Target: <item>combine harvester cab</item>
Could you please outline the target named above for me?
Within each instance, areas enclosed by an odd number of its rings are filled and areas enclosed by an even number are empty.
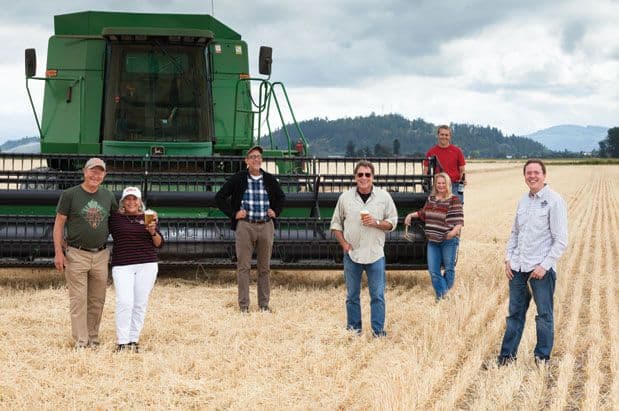
[[[340,193],[354,186],[353,167],[359,159],[310,157],[308,144],[294,116],[284,85],[270,80],[272,50],[263,46],[260,51],[259,71],[268,78],[250,78],[246,45],[241,36],[211,16],[85,12],[55,16],[55,35],[49,39],[46,77],[36,78],[36,56],[33,49],[26,50],[26,74],[27,80],[42,80],[45,84],[43,113],[40,124],[33,104],[33,109],[41,137],[41,155],[0,154],[0,266],[53,265],[52,231],[56,204],[62,190],[82,182],[82,168],[88,158],[97,155],[106,161],[109,171],[103,184],[119,196],[124,186],[140,186],[147,206],[158,211],[166,245],[161,252],[161,264],[230,267],[235,266],[234,235],[227,218],[216,209],[214,195],[228,177],[244,167],[244,154],[254,144],[264,145],[264,169],[277,175],[286,194],[285,209],[276,224],[272,267],[329,268],[341,266],[342,251],[329,229],[331,215]],[[376,166],[375,184],[391,192],[401,217],[425,204],[432,178],[423,174],[422,158],[392,158],[369,158]],[[397,231],[388,233],[385,249],[388,269],[417,269],[426,268],[426,243],[422,225],[414,225],[405,237],[401,218]],[[272,134],[273,118],[284,133],[285,142],[276,143]]]

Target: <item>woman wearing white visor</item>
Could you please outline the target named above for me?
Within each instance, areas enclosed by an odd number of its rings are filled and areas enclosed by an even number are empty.
[[[112,214],[109,220],[109,228],[113,238],[112,259],[112,273],[116,294],[116,310],[115,315],[117,339],[117,351],[129,350],[134,352],[138,352],[139,337],[144,324],[149,295],[154,285],[158,270],[158,249],[163,246],[164,240],[158,228],[158,220],[156,214],[150,210],[145,212],[140,190],[135,187],[128,187],[123,190],[118,212]]]

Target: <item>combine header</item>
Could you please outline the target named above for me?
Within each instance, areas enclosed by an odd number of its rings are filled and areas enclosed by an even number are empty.
[[[228,268],[235,265],[234,236],[227,218],[217,210],[213,197],[226,179],[244,166],[244,153],[255,144],[263,144],[266,170],[277,175],[286,194],[285,209],[276,227],[272,267],[330,268],[341,264],[342,251],[329,229],[331,215],[340,193],[355,185],[352,168],[359,159],[310,157],[308,144],[295,118],[283,83],[269,81],[271,69],[271,48],[261,47],[259,71],[268,78],[249,77],[247,47],[241,36],[209,15],[146,14],[87,12],[55,16],[55,35],[50,38],[45,77],[36,77],[36,56],[33,49],[26,50],[27,87],[31,79],[45,82],[43,113],[40,124],[33,105],[41,137],[41,155],[0,154],[0,266],[53,265],[52,230],[56,204],[62,190],[82,182],[82,166],[93,154],[106,160],[109,172],[103,184],[118,195],[128,185],[141,187],[146,204],[157,211],[166,244],[161,253],[161,265],[189,264]],[[432,178],[423,174],[422,158],[369,158],[376,166],[375,184],[390,191],[401,216],[424,205]],[[426,242],[421,225],[413,226],[407,239],[401,223],[396,231],[387,234],[385,249],[388,269],[420,269],[426,266]],[[282,129],[287,140],[278,146],[272,138],[272,117]],[[291,117],[291,130],[286,124],[285,117]]]

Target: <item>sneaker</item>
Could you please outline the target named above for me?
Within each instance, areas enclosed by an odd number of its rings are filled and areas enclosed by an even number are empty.
[[[135,353],[139,353],[139,346],[138,342],[130,342],[128,345],[130,350]]]
[[[268,304],[267,306],[261,306],[260,309],[261,312],[267,312],[271,313],[273,311],[269,308]]]
[[[348,327],[347,330],[351,332],[352,332],[352,334],[356,336],[360,336],[362,333],[362,329],[352,328],[354,327]]]
[[[382,330],[383,331],[375,332],[373,330],[372,334],[374,338],[379,338],[386,337],[387,335],[386,331]]]
[[[82,350],[87,348],[88,347],[88,343],[78,342],[76,342],[74,348],[76,350]]]
[[[249,313],[249,308],[247,307],[240,307],[240,312],[246,314],[244,313]]]
[[[549,359],[547,358],[543,358],[535,356],[534,360],[537,367],[540,368],[547,366],[549,363]]]
[[[95,350],[99,348],[100,346],[100,342],[97,340],[91,340],[89,343],[89,347]]]

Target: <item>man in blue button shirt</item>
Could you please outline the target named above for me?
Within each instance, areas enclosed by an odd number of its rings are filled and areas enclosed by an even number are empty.
[[[504,365],[516,359],[518,347],[520,342],[531,297],[534,299],[537,309],[536,323],[537,341],[534,351],[535,360],[537,364],[547,362],[550,358],[554,340],[553,300],[556,280],[556,262],[566,249],[568,240],[566,204],[559,194],[552,190],[545,184],[546,170],[544,163],[536,158],[526,161],[523,169],[525,182],[530,190],[519,201],[515,219],[507,246],[505,262],[505,272],[509,282],[509,313],[506,323],[506,328],[498,360],[498,366]]]

